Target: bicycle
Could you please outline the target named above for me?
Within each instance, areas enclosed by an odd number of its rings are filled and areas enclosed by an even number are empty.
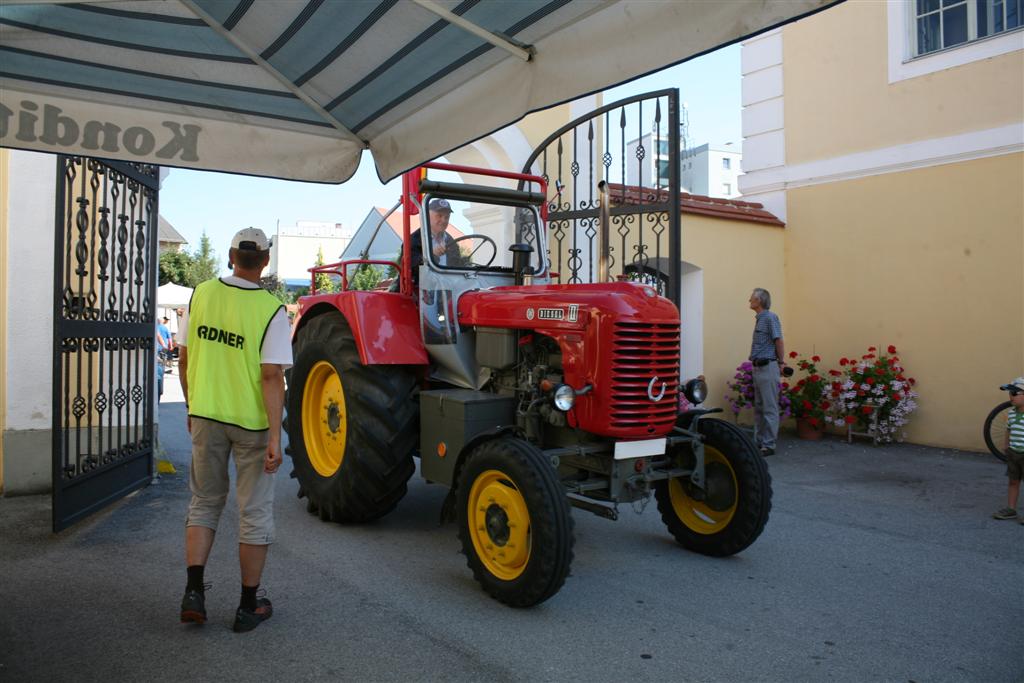
[[[984,441],[990,452],[998,459],[1005,462],[1006,458],[1005,446],[1007,437],[1007,424],[1008,414],[1011,408],[1011,401],[1004,401],[993,408],[988,415],[984,423],[983,432]],[[1011,391],[1011,396],[1016,388],[1009,384],[1000,386],[1000,391]]]

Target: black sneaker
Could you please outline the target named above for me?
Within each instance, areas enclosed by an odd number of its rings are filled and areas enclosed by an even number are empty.
[[[775,449],[767,447],[760,447],[760,454],[764,457],[770,456],[775,454]]]
[[[271,617],[273,612],[270,600],[265,598],[257,598],[257,608],[254,610],[249,610],[239,607],[236,612],[235,620],[233,626],[233,630],[238,633],[250,631],[254,629],[261,623]]]
[[[207,616],[205,608],[205,596],[204,592],[193,590],[186,590],[181,603],[181,612],[180,617],[181,623],[191,623],[204,624],[206,620]]]

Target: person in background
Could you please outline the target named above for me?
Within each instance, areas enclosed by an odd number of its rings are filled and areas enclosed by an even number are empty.
[[[1011,407],[1007,415],[1006,439],[1004,445],[1007,466],[1006,473],[1008,480],[1007,506],[992,514],[995,519],[1004,520],[1016,519],[1024,525],[1024,516],[1018,516],[1017,507],[1022,477],[1024,477],[1024,375],[1009,384],[999,387],[1010,394]]]
[[[771,312],[771,296],[767,290],[755,287],[749,299],[749,308],[755,312],[755,323],[749,359],[753,366],[755,432],[761,456],[769,456],[775,453],[780,418],[778,400],[780,376],[786,366],[784,345],[781,324],[777,315]]]
[[[158,358],[164,365],[169,364],[171,359],[174,346],[174,342],[170,331],[167,325],[169,321],[168,317],[164,315],[157,327]],[[166,372],[171,372],[169,366]]]
[[[284,397],[283,371],[292,361],[288,321],[283,304],[259,285],[261,272],[269,264],[270,242],[261,229],[247,228],[235,234],[228,254],[233,276],[205,281],[196,288],[188,309],[182,317],[179,377],[184,395],[193,447],[190,475],[191,500],[186,521],[186,549],[187,585],[181,604],[181,621],[202,624],[206,621],[204,572],[220,517],[229,492],[229,456],[234,455],[239,516],[239,557],[241,572],[241,596],[232,629],[237,632],[251,631],[272,615],[271,601],[257,595],[268,551],[275,534],[273,514],[274,476],[282,462],[281,427]]]

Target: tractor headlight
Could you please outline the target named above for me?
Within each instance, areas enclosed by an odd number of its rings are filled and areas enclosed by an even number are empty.
[[[576,398],[576,391],[569,384],[559,384],[552,393],[552,398],[554,406],[559,410],[565,412],[569,411],[574,405]]]
[[[706,382],[701,378],[696,378],[688,381],[684,387],[684,394],[688,401],[693,405],[698,405],[706,400],[708,393],[708,388]]]

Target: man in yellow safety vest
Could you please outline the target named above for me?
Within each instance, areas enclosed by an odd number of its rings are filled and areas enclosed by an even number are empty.
[[[237,476],[236,485],[240,521],[239,550],[242,590],[234,624],[235,632],[250,631],[273,614],[270,600],[256,596],[269,547],[274,538],[273,501],[273,475],[282,463],[281,426],[284,396],[283,370],[292,364],[288,319],[282,303],[259,285],[260,275],[269,262],[270,243],[262,229],[248,228],[237,232],[232,241],[228,259],[234,275],[198,284],[187,311],[182,315],[179,366],[193,448],[190,475],[191,500],[186,521],[187,586],[181,605],[181,622],[205,623],[204,570],[229,490],[228,460],[233,452]]]

